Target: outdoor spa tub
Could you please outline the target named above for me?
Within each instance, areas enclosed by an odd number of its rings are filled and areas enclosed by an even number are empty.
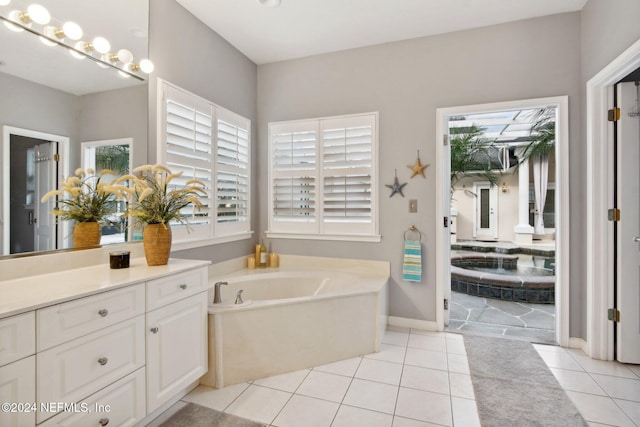
[[[292,256],[281,256],[280,268],[251,270],[245,269],[222,275],[210,271],[209,312],[209,371],[201,380],[202,384],[217,388],[320,365],[378,351],[386,327],[388,310],[387,285],[389,274],[389,262],[342,260],[332,263],[332,259]],[[223,303],[213,304],[214,292],[213,287],[216,282],[228,282],[220,287]],[[241,290],[243,302],[236,305],[237,293]]]
[[[519,302],[553,304],[555,300],[555,272],[551,269],[531,266],[524,268],[518,266],[518,256],[514,255],[482,254],[465,254],[451,256],[451,290],[475,296]]]

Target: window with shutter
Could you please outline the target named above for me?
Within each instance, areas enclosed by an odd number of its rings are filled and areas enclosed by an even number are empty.
[[[182,212],[182,216],[187,219],[188,225],[172,223],[174,241],[201,240],[250,231],[250,121],[232,112],[166,82],[161,80],[162,95],[162,104],[160,121],[163,135],[159,142],[158,159],[175,173],[182,172],[181,176],[170,183],[177,186],[183,185],[192,177],[204,182],[207,195],[200,198],[203,207],[199,209],[189,205]]]
[[[355,240],[364,236],[379,238],[376,215],[377,197],[376,185],[377,165],[377,113],[286,122],[271,123],[269,127],[270,167],[270,212],[269,235],[276,238],[280,233],[287,237],[338,238],[351,238]]]

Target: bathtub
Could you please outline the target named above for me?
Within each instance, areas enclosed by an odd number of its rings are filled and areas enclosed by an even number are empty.
[[[226,274],[210,273],[209,308],[209,371],[201,380],[202,384],[217,388],[320,365],[378,351],[387,321],[389,264],[384,262],[339,260],[333,266],[329,260],[294,256],[281,256],[281,267],[276,269],[252,270],[242,269]],[[229,284],[221,287],[222,304],[213,304],[213,284],[223,280]],[[242,289],[243,304],[235,304],[237,294]]]

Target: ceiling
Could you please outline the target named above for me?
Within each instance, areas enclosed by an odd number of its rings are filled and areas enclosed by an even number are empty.
[[[262,64],[389,42],[486,26],[548,15],[581,10],[587,0],[281,0],[280,7],[268,8],[260,5],[257,0],[176,0],[184,7],[237,48],[256,64]]]

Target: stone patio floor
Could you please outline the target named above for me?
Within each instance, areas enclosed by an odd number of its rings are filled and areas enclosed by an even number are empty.
[[[449,325],[446,329],[451,332],[457,332],[487,335],[498,335],[537,343],[550,344],[555,344],[555,304],[536,304],[505,301],[472,296],[452,291],[449,309]]]

